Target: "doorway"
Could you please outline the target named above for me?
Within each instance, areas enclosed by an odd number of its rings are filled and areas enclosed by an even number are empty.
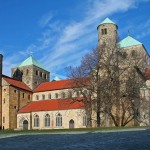
[[[69,122],[69,128],[74,128],[74,120],[72,118]]]
[[[28,122],[29,121],[25,120],[23,122],[23,130],[28,130]]]

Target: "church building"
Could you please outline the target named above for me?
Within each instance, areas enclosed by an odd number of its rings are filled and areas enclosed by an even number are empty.
[[[32,56],[29,57],[22,62],[12,68],[12,76],[10,77],[2,74],[2,67],[3,57],[4,56],[0,55],[0,129],[17,129],[21,130],[26,129],[56,129],[79,128],[85,128],[87,125],[87,118],[84,106],[84,104],[80,102],[73,102],[71,97],[82,99],[80,92],[73,92],[71,88],[75,88],[71,83],[72,79],[61,80],[58,78],[56,78],[52,81],[50,81],[50,72]],[[109,44],[115,45],[117,41],[117,32],[118,26],[112,21],[108,17],[104,21],[99,24],[97,28],[98,32],[98,45],[101,45],[104,41]],[[129,35],[118,43],[122,49],[128,52],[128,54],[134,55],[134,51],[141,51],[143,58],[149,59],[149,55],[143,44]],[[113,126],[106,121],[106,125],[105,123],[104,126]],[[147,73],[147,80],[150,76],[150,73]],[[97,125],[93,123],[93,128]],[[147,68],[143,68],[144,71]]]

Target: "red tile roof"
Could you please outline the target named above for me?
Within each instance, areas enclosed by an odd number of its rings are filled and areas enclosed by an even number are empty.
[[[62,110],[75,109],[84,109],[84,104],[81,102],[73,102],[73,100],[69,99],[60,99],[62,100],[56,99],[58,100],[54,99],[56,100],[48,100],[36,101],[32,102],[24,107],[20,110],[19,109],[18,113],[27,113],[31,112],[46,111]]]
[[[35,92],[49,91],[58,90],[72,88],[79,87],[79,83],[81,87],[81,84],[82,86],[84,81],[86,85],[87,84],[88,78],[83,78],[85,79],[70,79],[58,81],[46,82],[43,83],[38,86],[34,91]],[[76,82],[77,80],[78,82],[78,83]]]
[[[11,78],[6,76],[3,76],[3,79],[11,85],[15,87],[17,87],[21,89],[27,90],[28,91],[32,91],[26,84],[22,82]]]

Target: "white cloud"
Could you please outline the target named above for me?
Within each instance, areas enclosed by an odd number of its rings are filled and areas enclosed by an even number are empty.
[[[64,68],[69,65],[78,64],[82,55],[83,55],[89,50],[91,50],[91,46],[90,48],[89,45],[96,47],[97,43],[97,35],[96,26],[101,22],[104,17],[107,17],[115,13],[126,11],[131,8],[136,7],[137,3],[141,2],[138,0],[124,0],[126,1],[118,0],[89,0],[84,3],[83,8],[84,11],[80,12],[85,16],[80,20],[76,20],[72,21],[68,20],[66,24],[59,20],[54,21],[52,22],[55,13],[51,12],[45,15],[40,19],[39,24],[43,29],[44,30],[41,34],[41,37],[38,38],[36,42],[29,45],[25,51],[29,53],[30,51],[34,52],[34,53],[40,61],[42,63],[52,72],[57,72],[63,68]],[[61,67],[56,67],[59,66]]]

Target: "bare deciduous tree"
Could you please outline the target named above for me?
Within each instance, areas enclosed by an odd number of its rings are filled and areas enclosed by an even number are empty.
[[[132,50],[132,52],[127,52],[123,49],[121,49],[116,43],[115,47],[111,47],[104,43],[104,44],[93,50],[91,53],[87,54],[82,58],[80,66],[74,68],[72,67],[69,68],[69,77],[74,79],[72,84],[78,85],[72,90],[76,91],[79,90],[82,95],[84,104],[85,104],[87,115],[88,113],[88,119],[91,125],[92,118],[92,114],[93,110],[96,111],[96,116],[97,127],[101,127],[100,126],[105,118],[101,116],[108,117],[110,121],[112,121],[115,126],[124,126],[128,124],[132,121],[138,122],[138,118],[139,104],[141,98],[140,93],[140,89],[145,81],[143,75],[143,71],[147,63],[147,57],[145,57],[145,54],[135,50]],[[88,91],[85,96],[84,90],[87,89]],[[88,84],[86,83],[88,78]]]

